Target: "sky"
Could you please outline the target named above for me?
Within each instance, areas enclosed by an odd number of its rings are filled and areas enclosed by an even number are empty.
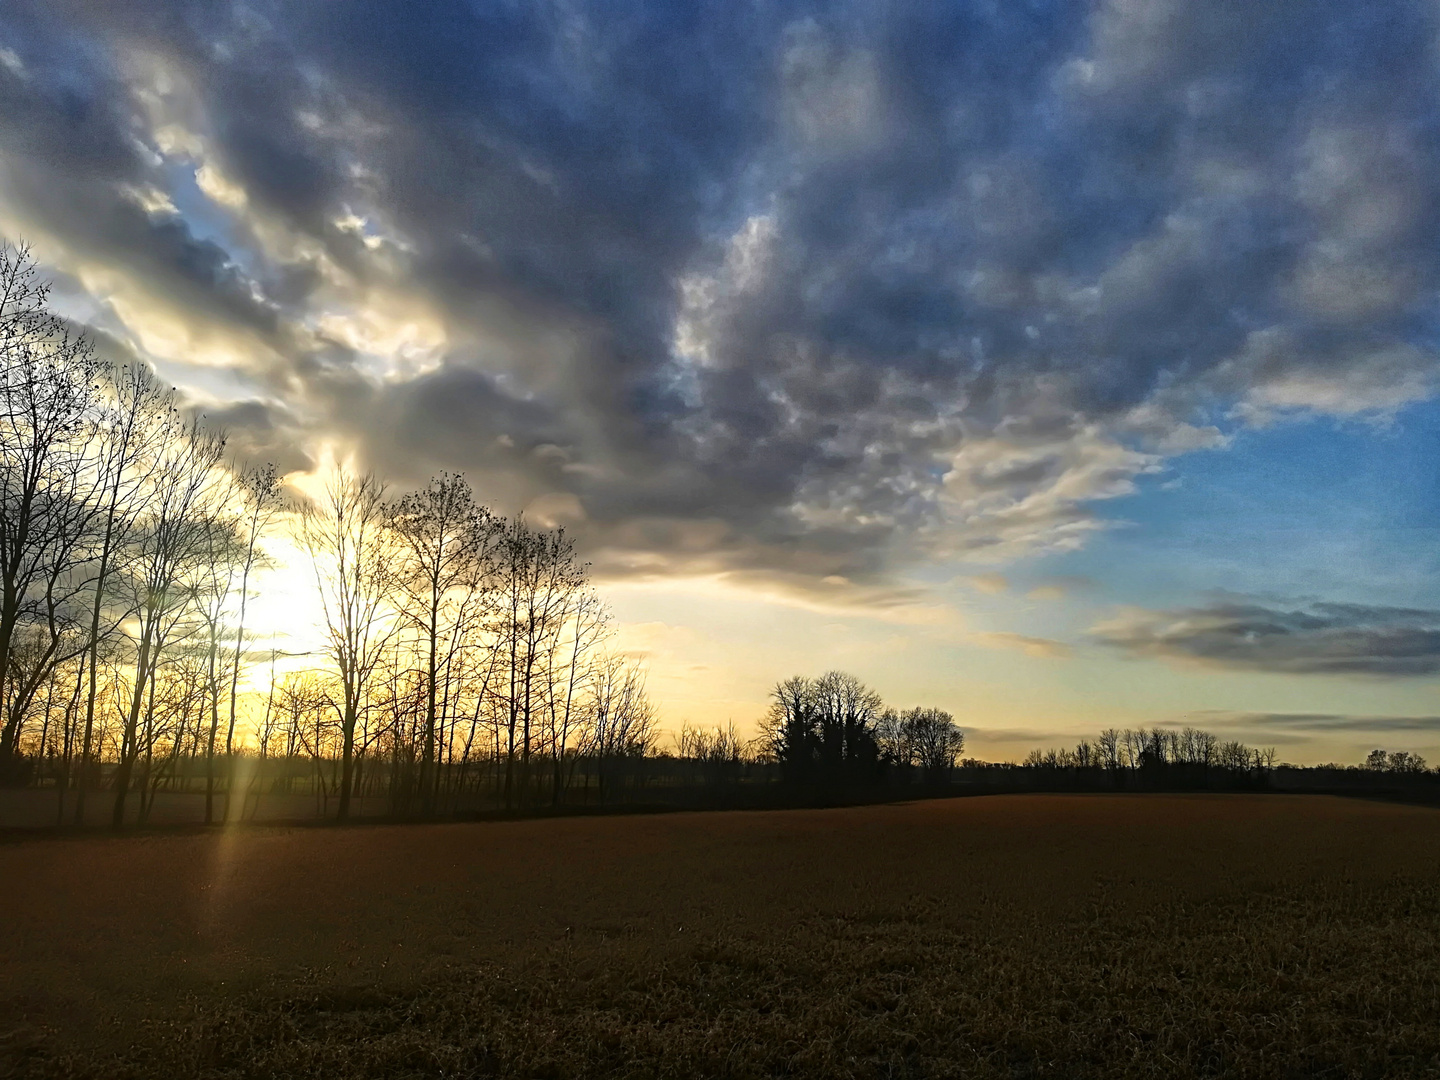
[[[495,512],[573,531],[615,612],[617,647],[644,656],[665,723],[754,725],[776,679],[835,668],[853,671],[896,705],[948,708],[968,733],[967,753],[1001,760],[1114,726],[1191,724],[1268,747],[1290,762],[1357,761],[1374,746],[1440,756],[1440,407],[1436,345],[1440,234],[1440,5],[1402,0],[1103,0],[1099,2],[480,2],[377,3],[12,0],[0,8],[0,236],[29,241],[55,285],[55,304],[109,355],[148,361],[249,460],[273,460],[301,488],[338,459],[376,470],[399,490],[461,470]],[[256,615],[276,634],[304,622],[303,573],[282,565]]]

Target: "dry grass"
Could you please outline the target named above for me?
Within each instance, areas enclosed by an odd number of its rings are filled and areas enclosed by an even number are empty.
[[[27,1076],[320,1076],[1312,1077],[1440,1075],[1440,812],[1337,799],[1228,796],[1016,796],[830,811],[685,815],[405,828],[303,830],[19,843],[0,848],[0,879],[21,882],[1,938],[0,1003],[22,1023],[9,1040],[11,1070]]]

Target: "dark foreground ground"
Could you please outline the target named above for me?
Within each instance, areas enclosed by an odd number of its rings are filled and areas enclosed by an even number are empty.
[[[818,811],[686,814],[414,826],[279,829],[21,840],[0,846],[0,1073],[29,1077],[813,1076],[818,1077],[1385,1077],[1440,1076],[1440,811],[1327,797],[1027,795]]]

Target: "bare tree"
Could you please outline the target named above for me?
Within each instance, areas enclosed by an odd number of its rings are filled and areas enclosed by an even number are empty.
[[[952,714],[936,708],[917,707],[906,711],[901,720],[914,762],[924,770],[927,780],[932,782],[943,779],[963,750],[964,734],[955,723]]]
[[[585,567],[576,560],[574,541],[562,531],[533,532],[519,518],[507,528],[500,549],[502,560],[498,577],[500,646],[509,658],[504,787],[505,806],[514,806],[517,782],[521,801],[529,800],[530,765],[536,742],[538,713],[553,676],[549,662],[554,656],[554,640],[562,631],[573,596],[584,584]]]
[[[338,673],[342,765],[337,816],[343,821],[349,817],[354,766],[356,728],[378,665],[396,632],[397,622],[387,604],[387,586],[396,549],[386,521],[383,484],[372,474],[357,474],[342,468],[327,485],[323,497],[301,509],[297,536],[311,558],[325,622],[329,655]]]
[[[336,705],[335,697],[316,672],[301,672],[286,676],[275,692],[275,706],[279,717],[278,726],[286,743],[286,759],[292,759],[302,753],[310,760],[313,782],[318,809],[324,814],[333,790],[325,775],[326,759],[333,759],[334,745],[340,726],[337,717],[343,715]]]
[[[187,742],[193,744],[201,729],[209,697],[203,656],[190,652],[160,664],[148,684],[146,709],[139,725],[137,763],[139,767],[135,784],[139,797],[138,821],[143,824],[149,819],[160,787],[174,779]]]
[[[0,245],[0,699],[8,708],[0,734],[0,768],[12,757],[29,700],[48,675],[49,665],[71,621],[65,606],[74,593],[73,571],[83,556],[81,545],[89,518],[86,509],[87,449],[94,431],[99,377],[104,367],[86,339],[69,335],[61,322],[44,308],[49,287],[39,281],[29,251]],[[29,641],[29,671],[17,670],[16,636],[28,628],[36,639],[48,637],[48,649]]]
[[[625,767],[642,759],[653,751],[656,735],[656,714],[646,691],[644,670],[634,661],[621,656],[606,656],[597,662],[590,688],[591,725],[586,752],[596,762],[599,797],[602,804],[623,780]]]
[[[252,819],[258,815],[261,801],[263,797],[265,773],[271,747],[281,733],[280,716],[276,707],[276,663],[279,653],[272,644],[265,707],[256,730],[257,748],[257,764],[251,783],[247,786],[239,814],[242,820],[248,816]],[[253,805],[248,805],[252,793],[254,798]],[[232,685],[232,711],[234,697]]]
[[[117,562],[126,558],[133,524],[139,513],[151,474],[141,463],[155,459],[172,431],[176,413],[172,392],[163,390],[143,366],[130,365],[107,371],[104,406],[94,466],[99,482],[100,497],[97,504],[88,634],[88,682],[81,749],[80,780],[76,796],[75,822],[83,825],[92,754],[102,648],[132,609],[125,603],[115,610],[111,585]]]
[[[236,724],[238,687],[245,647],[245,629],[250,577],[256,566],[264,562],[264,555],[259,546],[260,539],[282,507],[281,486],[276,466],[269,463],[241,471],[237,478],[238,493],[241,499],[239,542],[244,546],[240,571],[238,613],[235,628],[235,641],[229,680],[229,707],[226,737],[226,760],[233,762]],[[234,778],[232,773],[226,789],[226,818],[230,817],[230,799]],[[274,652],[272,648],[272,692],[273,683]]]
[[[424,664],[424,720],[419,779],[423,813],[433,813],[437,780],[437,728],[445,722],[452,703],[452,682],[461,651],[470,645],[487,612],[493,586],[495,556],[505,525],[476,503],[470,488],[461,475],[443,474],[422,490],[407,495],[387,507],[388,522],[398,541],[398,555],[389,572],[397,609],[407,624],[417,633]]]
[[[139,745],[136,738],[149,682],[154,678],[165,646],[171,643],[195,597],[194,575],[207,567],[212,527],[212,483],[223,454],[224,442],[204,432],[193,421],[187,425],[172,424],[170,442],[158,461],[153,464],[146,493],[145,512],[135,527],[134,554],[127,576],[136,623],[134,678],[124,722],[115,786],[112,823],[123,825],[129,783]]]
[[[742,767],[749,751],[747,745],[739,736],[734,724],[712,729],[693,728],[688,725],[683,726],[677,740],[680,757],[698,766],[703,784],[715,787],[734,784],[739,781]]]
[[[206,666],[204,679],[209,718],[205,757],[205,824],[213,823],[216,780],[215,760],[219,727],[224,661],[222,654],[225,618],[237,571],[247,558],[233,506],[239,493],[237,478],[230,473],[219,488],[214,509],[206,518],[203,539],[205,555],[195,588],[196,608],[205,628]],[[227,772],[230,767],[231,738],[227,743]]]
[[[609,632],[610,612],[599,596],[590,588],[577,588],[566,597],[566,611],[561,614],[566,629],[556,637],[550,666],[552,671],[546,709],[546,733],[552,760],[552,803],[557,805],[562,801],[575,759],[575,744],[583,741],[588,714],[581,706],[581,696],[586,685],[595,676],[591,656]]]
[[[53,337],[59,328],[58,320],[48,311],[49,283],[39,275],[37,264],[30,247],[23,243],[12,245],[0,242],[0,365],[0,377],[5,374],[3,369],[20,365],[28,355],[27,350]]]
[[[1118,773],[1122,766],[1121,757],[1120,734],[1115,728],[1108,728],[1100,733],[1096,745],[1100,764],[1113,775]]]

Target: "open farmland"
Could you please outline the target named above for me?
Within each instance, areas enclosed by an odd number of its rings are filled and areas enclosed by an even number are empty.
[[[1440,814],[1429,809],[1324,797],[1026,795],[813,811],[683,814],[415,826],[243,830],[14,841],[0,847],[6,916],[0,926],[4,1067],[17,1076],[700,1076],[933,1077],[1427,1076],[1440,1074]]]

